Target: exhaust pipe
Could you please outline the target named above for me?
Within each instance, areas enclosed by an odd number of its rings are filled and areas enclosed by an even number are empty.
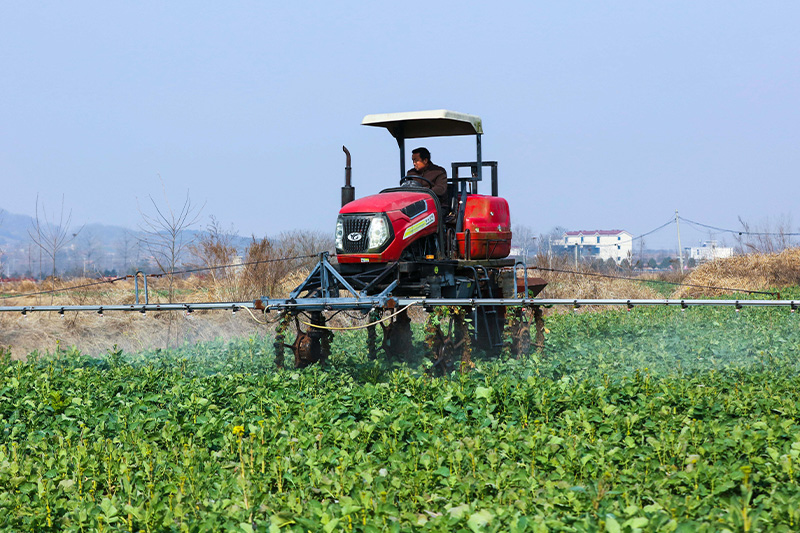
[[[348,203],[354,201],[355,197],[355,188],[351,184],[351,156],[349,151],[344,145],[343,150],[346,155],[345,178],[345,185],[341,191],[341,205],[342,207]]]

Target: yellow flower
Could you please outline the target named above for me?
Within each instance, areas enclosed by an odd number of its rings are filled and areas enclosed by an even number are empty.
[[[233,433],[234,434],[240,437],[244,434],[244,427],[240,425],[238,425],[234,427],[232,431]]]

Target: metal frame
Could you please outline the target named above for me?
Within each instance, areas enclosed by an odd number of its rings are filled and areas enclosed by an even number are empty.
[[[135,304],[139,304],[139,286],[138,282],[139,274],[141,274],[143,279],[144,284],[145,300],[145,304],[149,304],[149,297],[147,285],[147,275],[141,270],[137,270],[134,276],[135,298]]]
[[[748,307],[787,307],[794,311],[800,308],[800,300],[747,300],[715,299],[583,299],[523,298],[430,298],[390,297],[388,288],[377,296],[345,298],[336,297],[302,298],[298,299],[262,298],[253,301],[123,305],[9,306],[0,306],[0,312],[15,312],[23,314],[38,312],[82,312],[93,311],[99,313],[121,311],[128,312],[169,311],[220,310],[257,309],[266,311],[277,310],[318,311],[349,309],[366,311],[376,308],[394,308],[399,306],[418,305],[427,308],[439,306],[467,306],[471,307],[490,306],[571,306],[577,309],[584,306],[659,307],[680,307],[684,309],[691,307],[710,306],[733,307],[737,309]]]
[[[135,286],[137,303],[130,305],[63,305],[27,306],[0,306],[0,312],[15,312],[24,315],[35,312],[56,312],[62,315],[67,312],[96,312],[101,315],[105,312],[130,312],[183,311],[189,313],[196,310],[220,310],[257,309],[266,312],[273,310],[292,311],[311,311],[357,310],[365,312],[375,309],[391,309],[404,306],[417,305],[427,308],[442,306],[465,306],[475,308],[483,306],[519,306],[530,307],[553,306],[570,306],[577,308],[584,306],[622,306],[631,309],[637,306],[651,306],[682,307],[712,306],[733,307],[738,310],[747,307],[789,307],[793,313],[800,307],[800,300],[687,299],[650,299],[522,298],[447,298],[395,297],[390,294],[397,287],[398,279],[393,280],[380,294],[369,296],[366,289],[357,290],[330,264],[328,252],[322,252],[318,263],[302,283],[290,293],[289,298],[261,298],[253,301],[150,304],[147,300],[147,292],[145,280],[145,304],[138,303],[138,282]],[[514,272],[528,272],[524,262],[518,261],[513,266]],[[340,289],[349,292],[352,297],[339,297]],[[314,291],[316,295],[305,297],[299,296],[305,291]],[[523,275],[525,295],[528,288],[527,276]],[[319,281],[314,279],[319,274]]]

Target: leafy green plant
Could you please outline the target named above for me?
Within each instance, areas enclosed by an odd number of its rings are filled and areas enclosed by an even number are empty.
[[[327,369],[276,370],[273,338],[258,337],[132,354],[112,348],[104,358],[93,359],[66,348],[22,363],[5,358],[0,370],[0,529],[14,531],[320,531],[542,531],[547,530],[646,531],[794,531],[800,518],[798,405],[800,330],[797,317],[779,309],[691,309],[684,311],[638,308],[631,311],[559,315],[548,318],[550,333],[543,355],[501,361],[475,356],[475,371],[435,379],[421,366],[367,360],[365,333],[337,336]]]

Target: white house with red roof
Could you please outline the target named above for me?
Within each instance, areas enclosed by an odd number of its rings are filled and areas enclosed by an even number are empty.
[[[577,253],[578,257],[606,260],[610,258],[619,263],[626,258],[630,261],[632,254],[632,245],[633,235],[623,230],[579,230],[565,232],[563,238],[563,245],[572,253]]]

